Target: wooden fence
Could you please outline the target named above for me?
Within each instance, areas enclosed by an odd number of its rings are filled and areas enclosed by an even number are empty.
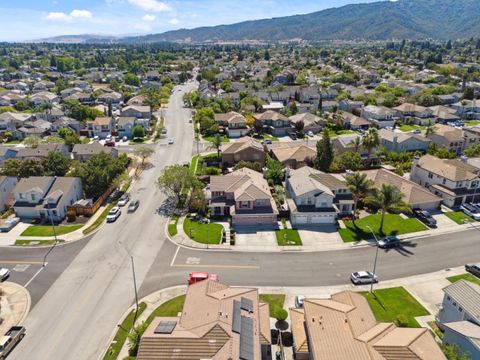
[[[89,217],[93,216],[96,212],[102,205],[107,198],[111,194],[115,187],[111,185],[111,187],[107,189],[107,191],[98,198],[92,205],[88,206],[83,206],[78,204],[67,207],[67,213],[73,213],[77,216],[84,216]]]

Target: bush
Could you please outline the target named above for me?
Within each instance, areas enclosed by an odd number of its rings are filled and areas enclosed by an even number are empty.
[[[275,318],[279,321],[284,321],[286,320],[288,316],[288,312],[285,309],[281,308],[283,309],[278,309],[276,312]]]
[[[76,219],[76,213],[72,211],[68,211],[70,212],[67,212],[67,221],[70,222],[74,222]]]
[[[207,167],[205,170],[205,175],[220,175],[221,173],[221,169],[214,167]]]
[[[394,321],[395,325],[399,327],[408,327],[409,322],[407,317],[404,315],[401,314],[397,316]]]

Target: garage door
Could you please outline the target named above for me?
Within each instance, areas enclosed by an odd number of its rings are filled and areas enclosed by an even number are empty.
[[[334,215],[330,214],[322,214],[320,215],[312,216],[311,221],[312,224],[329,224],[334,222],[335,220]]]
[[[307,222],[307,216],[303,215],[295,215],[293,222],[296,224],[306,224]]]

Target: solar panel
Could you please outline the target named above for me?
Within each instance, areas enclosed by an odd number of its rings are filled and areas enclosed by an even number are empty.
[[[240,360],[254,360],[254,323],[253,319],[242,316],[241,319],[240,345]]]
[[[233,332],[240,333],[241,329],[241,304],[238,300],[234,300],[233,305],[233,311],[232,330]]]
[[[155,334],[171,334],[176,326],[177,322],[175,321],[161,321],[154,331]]]
[[[250,299],[243,297],[241,299],[241,307],[242,309],[251,313],[253,312],[253,301]]]

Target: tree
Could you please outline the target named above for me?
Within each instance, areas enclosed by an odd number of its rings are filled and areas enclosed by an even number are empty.
[[[378,132],[378,130],[374,128],[371,128],[363,135],[362,140],[362,145],[366,150],[367,148],[367,165],[370,167],[372,150],[380,144],[380,140]]]
[[[317,155],[314,161],[314,167],[322,171],[327,171],[332,163],[334,158],[333,148],[330,139],[329,133],[327,128],[324,128],[322,134],[322,139],[316,143],[316,147],[317,151]]]
[[[69,170],[71,162],[71,159],[66,155],[61,152],[57,151],[50,151],[45,159],[43,159],[42,163],[44,170],[44,175],[49,176],[65,176]]]
[[[363,167],[362,166],[362,162],[360,154],[357,152],[347,151],[334,159],[334,161],[341,171],[344,171],[349,170],[354,171],[358,170]]]
[[[447,358],[449,360],[471,360],[471,358],[468,353],[464,352],[462,352],[458,345],[454,344],[442,344],[441,346],[442,350]]]
[[[242,160],[241,160],[234,166],[234,170],[237,170],[243,168],[248,168],[255,171],[260,172],[261,172],[262,168],[262,164],[258,162],[250,162]]]
[[[358,153],[362,145],[362,140],[360,136],[356,136],[354,140],[351,141],[351,145],[352,144],[354,148],[354,152]]]
[[[137,355],[142,335],[148,327],[149,324],[146,322],[142,322],[142,323],[136,326],[128,333],[129,347],[128,351],[129,355],[130,356],[134,357]]]
[[[27,160],[20,161],[20,166],[18,170],[18,178],[27,178],[33,176],[43,176],[44,174],[44,170],[42,165],[41,162],[33,159],[25,159]]]
[[[151,156],[154,152],[155,151],[151,148],[146,146],[143,146],[136,148],[134,152],[134,155],[141,158],[142,160],[141,165],[143,168],[146,159]]]
[[[267,156],[266,166],[267,168],[266,175],[266,179],[270,182],[268,183],[277,184],[281,184],[284,178],[284,173],[282,165],[279,161],[273,159],[269,156]]]
[[[157,180],[157,185],[165,194],[174,196],[176,200],[176,204],[178,204],[180,200],[180,195],[183,190],[191,187],[194,183],[196,179],[192,173],[189,168],[181,165],[173,165],[167,167],[163,169],[160,176]]]
[[[38,136],[32,135],[30,135],[26,137],[23,142],[25,146],[33,148],[35,148],[40,144],[41,140]]]
[[[133,86],[139,86],[141,82],[139,77],[131,73],[127,73],[124,78],[125,84]]]
[[[304,128],[304,124],[303,120],[298,120],[300,121],[295,122],[294,127],[295,125],[295,128],[298,133],[302,132]]]
[[[190,197],[188,207],[189,205],[189,211],[203,214],[207,205],[207,203],[203,189],[199,188],[195,188],[192,192]]]
[[[367,179],[367,174],[363,173],[356,172],[351,174],[346,177],[346,183],[348,188],[352,194],[354,202],[354,206],[353,210],[354,214],[353,223],[355,220],[355,215],[357,210],[358,204],[361,201],[372,191],[373,183],[371,180]]]
[[[145,132],[144,127],[138,124],[134,126],[132,131],[132,135],[134,139],[137,138],[143,139],[145,135]]]
[[[368,204],[380,209],[381,213],[381,219],[379,231],[383,235],[383,231],[384,219],[386,212],[411,212],[411,208],[409,204],[405,203],[402,199],[403,195],[397,188],[392,185],[388,184],[382,184],[381,190],[375,189],[373,196],[368,196],[365,200]]]
[[[4,176],[16,177],[19,178],[19,170],[21,166],[21,160],[15,159],[9,159],[4,162],[1,173]]]
[[[220,86],[223,91],[227,92],[227,93],[232,91],[232,81],[230,80],[223,80]]]
[[[217,156],[219,159],[220,155],[220,149],[222,144],[221,139],[219,134],[216,134],[214,137],[212,144],[213,146],[217,151]]]
[[[253,127],[254,125],[254,129],[257,134],[261,134],[263,131],[263,122],[261,120],[255,119],[254,122]]]

